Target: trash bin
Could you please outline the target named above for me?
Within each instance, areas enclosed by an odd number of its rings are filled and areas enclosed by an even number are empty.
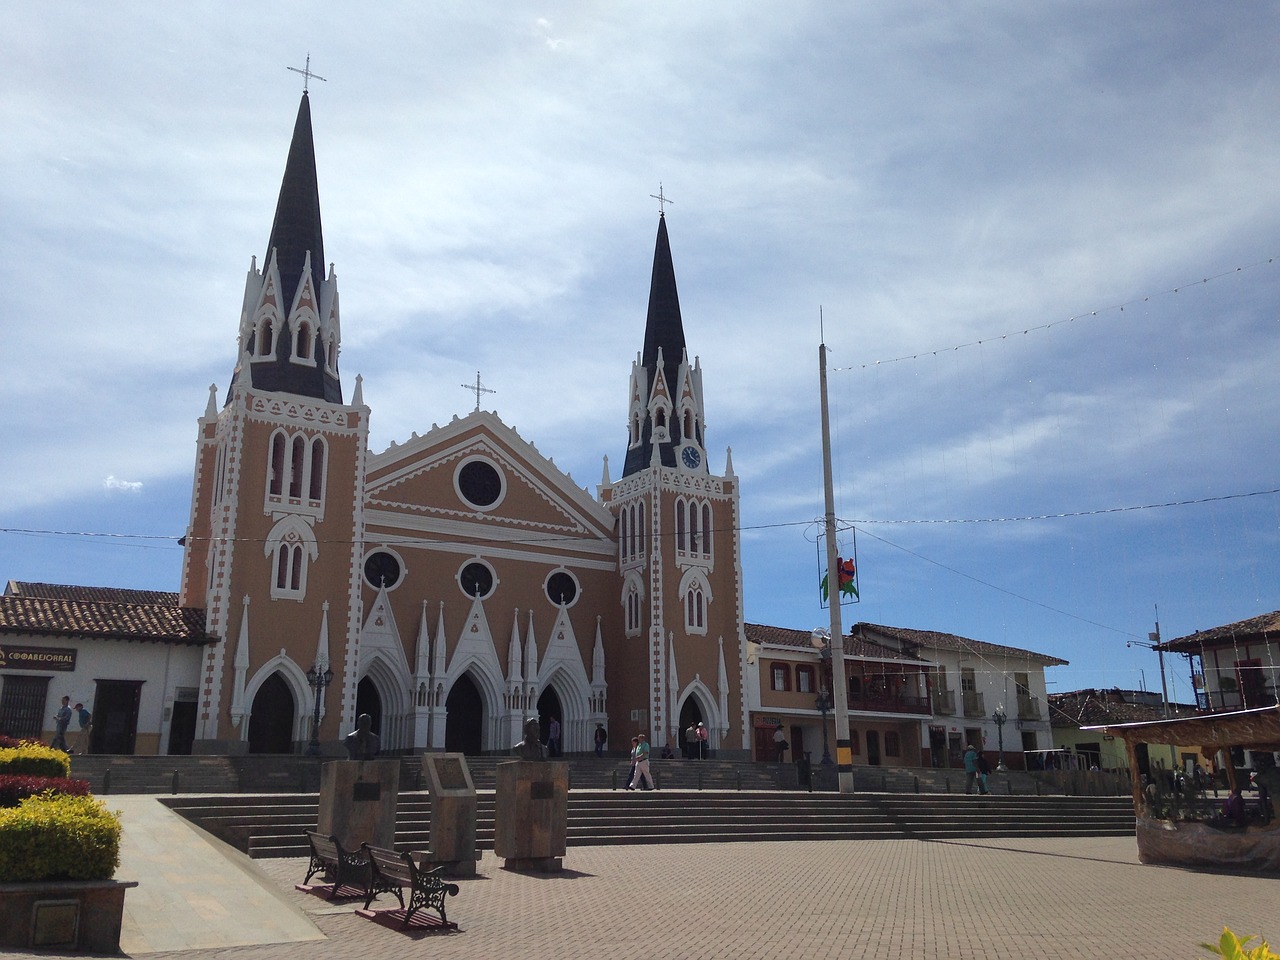
[[[812,792],[813,788],[812,770],[809,753],[805,752],[804,754],[796,757],[795,762],[797,770],[798,782],[798,786]]]

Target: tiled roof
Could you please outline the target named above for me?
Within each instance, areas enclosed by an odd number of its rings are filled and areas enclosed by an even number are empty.
[[[103,639],[145,640],[170,643],[201,644],[215,641],[206,633],[204,609],[178,607],[176,593],[26,583],[10,581],[4,596],[0,597],[0,635],[26,634]]]
[[[1049,695],[1050,716],[1052,727],[1068,727],[1099,726],[1123,723],[1156,721],[1164,719],[1163,707],[1158,703],[1126,701],[1121,695],[1107,691],[1087,690],[1068,693]],[[1192,706],[1170,703],[1170,717],[1194,716],[1199,712]]]
[[[932,649],[981,654],[987,656],[1015,657],[1034,661],[1045,666],[1066,665],[1068,661],[1042,653],[963,637],[946,633],[887,626],[863,622],[858,622],[850,630],[863,636],[876,634],[926,650]]]
[[[1171,640],[1159,645],[1157,649],[1182,652],[1199,652],[1202,645],[1216,646],[1234,642],[1243,642],[1253,639],[1260,639],[1265,635],[1275,638],[1280,638],[1280,610],[1244,620],[1197,632],[1191,635]]]
[[[171,592],[73,585],[65,585],[18,581],[10,580],[7,585],[4,596],[20,596],[52,600],[69,600],[91,602],[106,602],[136,604],[152,604],[177,606],[179,594]]]
[[[815,651],[811,643],[811,631],[745,623],[744,627],[747,639],[753,642]],[[912,653],[885,646],[858,636],[845,636],[844,641],[844,651],[846,656],[888,660],[917,661],[922,659]]]

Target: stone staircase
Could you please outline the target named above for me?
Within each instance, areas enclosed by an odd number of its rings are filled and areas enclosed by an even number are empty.
[[[336,759],[289,755],[203,756],[87,756],[72,756],[71,776],[89,781],[92,793],[103,795],[126,793],[305,793],[319,791],[322,764]],[[672,761],[654,761],[651,765],[657,785],[662,789],[723,790],[771,790],[797,787],[796,775],[793,766],[729,761]],[[623,758],[571,757],[570,762],[571,789],[619,789],[624,786],[630,764]],[[505,756],[482,756],[466,758],[476,789],[494,789],[497,764],[512,759]],[[423,787],[420,757],[402,757],[401,784],[406,790]]]
[[[933,794],[840,794],[791,791],[723,791],[661,790],[650,793],[574,789],[569,795],[568,838],[569,846],[654,843],[724,842],[763,840],[900,839],[935,840],[988,837],[1132,836],[1134,821],[1130,799],[1048,796],[976,796]],[[255,858],[306,856],[303,829],[314,829],[318,816],[318,794],[294,794],[166,797],[164,802],[189,820]],[[430,846],[430,796],[420,791],[404,791],[399,796],[395,844],[401,850],[423,850]],[[495,795],[488,789],[477,793],[477,842],[482,849],[493,848]]]

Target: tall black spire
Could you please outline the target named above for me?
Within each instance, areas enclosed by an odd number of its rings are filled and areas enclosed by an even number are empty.
[[[250,385],[259,390],[287,393],[342,403],[342,391],[337,369],[339,337],[336,280],[327,278],[309,97],[304,89],[296,119],[262,271],[250,270],[241,327],[241,356],[231,383],[239,381],[247,365]],[[305,286],[310,286],[311,294],[295,302]],[[272,278],[273,257],[278,286]]]
[[[683,438],[681,422],[673,418],[679,398],[681,370],[685,360],[685,339],[670,245],[664,215],[660,214],[652,270],[650,291],[643,348],[638,363],[633,365],[631,395],[630,428],[631,437],[623,470],[624,476],[646,469],[654,462],[654,451],[657,447],[657,462],[667,466],[676,466],[676,448]],[[659,401],[658,422],[653,405],[660,372],[665,385],[665,403]]]
[[[685,351],[685,341],[673,263],[664,215],[660,215],[652,271],[642,362],[650,372],[649,385],[651,389],[660,347],[663,355],[664,371],[669,389],[675,390],[677,373]]]
[[[264,265],[270,263],[272,251],[276,252],[282,287],[282,309],[288,312],[302,277],[307,253],[311,253],[311,272],[317,291],[324,278],[325,262],[312,126],[308,92],[304,91],[299,107],[265,258]]]

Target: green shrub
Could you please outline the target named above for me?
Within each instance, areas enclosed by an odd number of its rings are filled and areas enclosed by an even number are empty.
[[[92,797],[60,795],[47,792],[24,799],[18,807],[0,811],[0,882],[25,882],[51,880],[106,880],[112,878],[118,865],[121,828],[118,816]]]
[[[0,774],[41,776],[67,778],[70,771],[70,759],[65,753],[38,742],[24,742],[17,746],[0,748]]]
[[[1260,940],[1260,944],[1252,949],[1245,948],[1255,937],[1251,936],[1240,939],[1228,928],[1224,928],[1218,944],[1205,943],[1200,945],[1210,952],[1224,958],[1224,960],[1280,960],[1280,956],[1271,951],[1267,940]]]

